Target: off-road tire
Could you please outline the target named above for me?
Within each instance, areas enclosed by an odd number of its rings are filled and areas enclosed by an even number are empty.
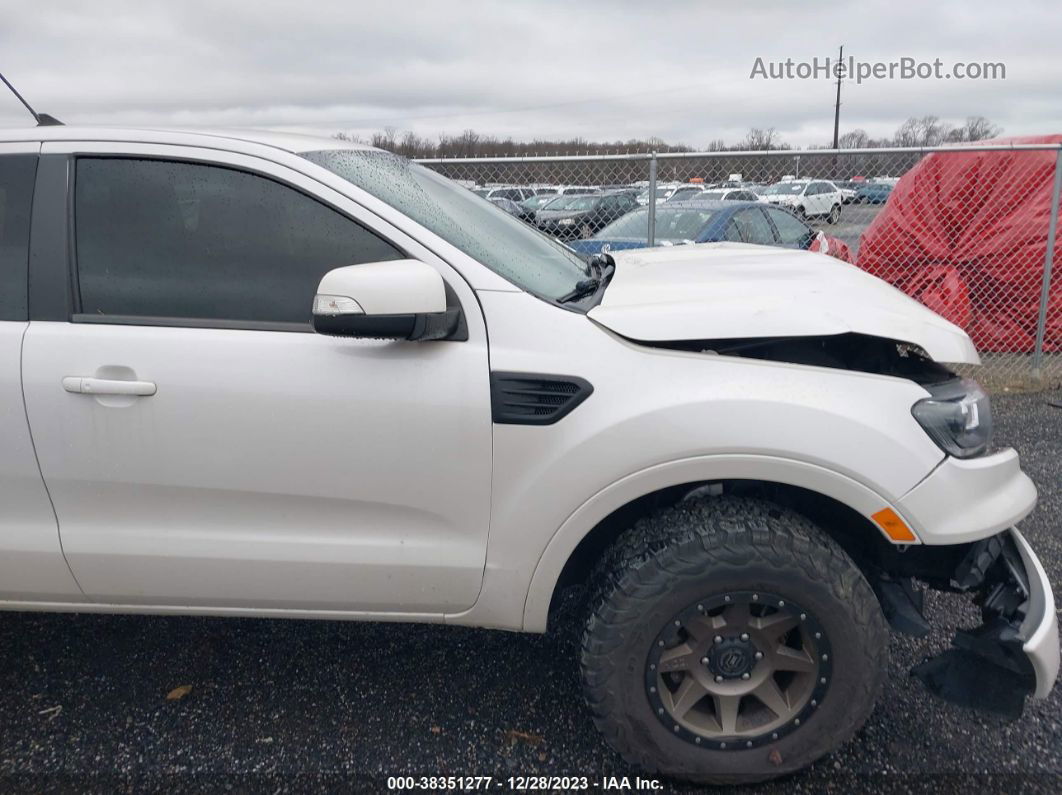
[[[753,783],[801,769],[848,740],[867,720],[879,694],[887,668],[887,631],[880,607],[866,579],[840,546],[802,515],[759,499],[725,496],[681,503],[643,518],[621,536],[599,562],[590,585],[590,614],[582,637],[581,668],[585,696],[598,729],[625,760],[651,773],[707,784]],[[751,749],[709,749],[679,738],[657,718],[646,691],[646,660],[658,634],[677,612],[714,593],[759,590],[790,598],[815,615],[829,638],[833,660],[829,688],[812,715],[779,739]]]

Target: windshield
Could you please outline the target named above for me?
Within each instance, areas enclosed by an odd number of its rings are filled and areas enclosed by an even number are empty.
[[[696,240],[704,227],[712,217],[715,211],[703,209],[682,209],[664,206],[656,209],[656,242],[678,243]],[[608,225],[595,235],[595,239],[632,239],[642,241],[648,241],[648,209],[639,209],[628,214]]]
[[[760,191],[761,195],[787,195],[800,194],[805,187],[805,183],[787,182],[780,182],[772,185]]]
[[[670,195],[673,190],[672,188],[664,187],[657,187],[655,195],[657,199],[664,199]],[[648,201],[650,194],[650,189],[647,188],[638,194],[638,199],[644,202]]]
[[[577,255],[491,203],[483,201],[473,193],[433,171],[397,155],[377,150],[326,150],[303,153],[303,157],[329,170],[384,202],[519,287],[541,298],[555,300],[571,292],[577,283],[587,277],[585,264]]]
[[[522,206],[531,210],[537,210],[557,197],[553,194],[545,194],[532,197],[521,202]]]
[[[576,211],[592,210],[598,198],[592,196],[570,195],[566,195],[556,198],[543,207],[544,210],[553,211],[557,210]]]
[[[727,190],[712,190],[710,191],[705,191],[699,198],[707,200],[721,200],[731,191]]]

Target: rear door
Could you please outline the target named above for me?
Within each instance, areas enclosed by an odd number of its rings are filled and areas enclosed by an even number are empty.
[[[23,374],[30,426],[58,518],[67,559],[85,592],[93,601],[132,604],[435,615],[473,605],[482,580],[489,512],[491,428],[485,329],[475,301],[465,283],[429,252],[344,197],[295,171],[259,158],[183,147],[88,144],[46,144],[47,167],[71,183],[72,228],[51,238],[58,249],[42,265],[30,297],[32,321],[23,346]],[[405,257],[419,258],[439,269],[468,320],[468,340],[426,343],[341,339],[312,334],[307,320],[319,276],[333,267]],[[68,384],[84,377],[127,384],[129,394],[70,391]]]
[[[27,329],[27,281],[31,226],[31,210],[40,143],[0,143],[0,601],[77,601],[83,598],[63,558],[56,520],[36,461],[26,417],[20,371],[23,339]]]

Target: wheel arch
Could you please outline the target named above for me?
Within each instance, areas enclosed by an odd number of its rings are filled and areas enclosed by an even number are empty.
[[[693,458],[656,465],[624,477],[596,493],[571,514],[548,542],[535,568],[524,605],[523,628],[527,631],[545,631],[557,595],[568,585],[575,583],[587,575],[602,552],[642,514],[678,501],[695,489],[705,488],[708,493],[758,493],[816,519],[862,567],[878,554],[895,548],[868,517],[885,508],[891,508],[904,518],[898,507],[869,486],[820,465],[789,459],[758,455],[719,455]]]

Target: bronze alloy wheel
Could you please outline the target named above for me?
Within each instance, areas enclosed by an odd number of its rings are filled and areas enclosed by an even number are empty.
[[[792,601],[767,592],[742,591],[720,594],[698,601],[675,616],[655,638],[646,662],[645,685],[648,699],[659,720],[676,736],[703,748],[742,750],[773,741],[798,728],[826,697],[831,677],[831,651],[828,637],[814,616]]]

